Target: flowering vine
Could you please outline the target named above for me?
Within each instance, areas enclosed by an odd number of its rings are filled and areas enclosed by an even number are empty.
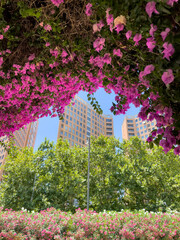
[[[58,0],[34,1],[9,1],[3,0],[0,4],[1,11],[0,30],[0,136],[8,135],[25,125],[41,117],[51,115],[52,117],[63,114],[65,106],[69,104],[76,94],[81,90],[87,91],[91,94],[102,86],[108,93],[114,91],[116,95],[111,111],[115,114],[123,114],[129,109],[131,102],[137,107],[142,106],[139,115],[143,120],[156,120],[158,130],[154,130],[148,140],[151,146],[153,142],[161,145],[167,153],[173,147],[176,154],[179,154],[180,130],[179,124],[178,109],[179,100],[177,92],[180,77],[178,56],[179,46],[178,42],[179,26],[177,21],[179,6],[178,0],[162,2],[150,1],[146,3],[138,3],[136,11],[140,12],[134,24],[134,9],[130,4],[126,7],[118,5],[119,14],[113,14],[114,9],[107,8],[102,11],[103,6],[85,0],[81,0],[76,4],[69,1]],[[140,18],[144,19],[143,25]]]

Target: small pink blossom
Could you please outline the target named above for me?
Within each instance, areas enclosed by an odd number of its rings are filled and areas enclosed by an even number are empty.
[[[4,33],[8,31],[10,27],[8,24],[5,29],[4,27],[3,29]]]
[[[136,34],[133,39],[135,43],[135,46],[138,46],[140,44],[138,42],[142,39],[142,35],[140,34]]]
[[[31,54],[28,58],[29,62],[30,61],[34,60],[35,56],[35,54]]]
[[[100,19],[99,23],[93,24],[93,33],[98,32],[100,32],[102,28],[104,25],[103,21],[101,20]]]
[[[113,51],[113,55],[120,56],[118,57],[122,58],[123,54],[120,49],[114,49]]]
[[[64,2],[64,0],[51,0],[51,1],[55,6],[59,7],[60,4]]]
[[[118,34],[120,34],[118,33],[124,29],[124,25],[123,24],[119,24],[117,25],[116,25],[114,29],[115,29]]]
[[[152,2],[148,2],[146,5],[146,9],[145,7],[147,13],[151,19],[151,17],[153,12],[157,14],[159,14],[159,13],[156,9],[156,3],[154,1],[150,1]]]
[[[65,52],[64,48],[61,54],[61,57],[64,58],[68,55],[66,51]]]
[[[163,40],[164,41],[170,31],[170,28],[166,28],[165,31],[161,32],[161,34],[160,34]]]
[[[4,38],[3,35],[0,35],[0,40],[2,40]]]
[[[44,26],[44,29],[47,31],[51,31],[52,29],[52,27],[48,24]]]
[[[85,14],[88,16],[91,16],[92,15],[92,11],[91,7],[92,9],[92,4],[90,3],[89,2],[86,6]]]
[[[175,147],[174,152],[175,155],[180,155],[180,146],[176,146],[178,147]]]
[[[125,71],[128,71],[130,69],[130,65],[126,65],[128,66],[125,66],[124,70],[125,68]]]
[[[171,69],[168,69],[167,71],[163,73],[162,78],[162,80],[166,85],[169,84],[174,81],[174,77],[173,72]]]
[[[0,68],[3,63],[3,57],[0,57]]]
[[[130,31],[126,32],[126,35],[125,33],[127,40],[129,40],[130,36],[131,38],[132,32],[133,31],[128,30]]]
[[[105,42],[105,38],[101,38],[99,37],[94,41],[93,46],[97,52],[101,51],[103,49]]]
[[[154,65],[150,64],[152,65],[147,65],[144,70],[144,76],[145,76],[149,74],[153,71],[154,71],[155,68]]]
[[[112,60],[109,53],[107,53],[105,54],[103,59],[104,63],[109,64],[111,64],[111,60]]]
[[[145,40],[147,40],[146,44],[150,52],[153,52],[153,48],[154,49],[156,45],[156,40],[155,42],[154,38],[150,37],[152,38],[148,38]]]
[[[41,25],[39,26],[43,27],[44,23],[42,22],[38,24]]]
[[[112,9],[108,8],[106,11],[106,17],[107,25],[111,26],[110,27],[110,30],[112,33],[113,29],[113,25],[114,19],[112,14],[109,14],[109,11]]]
[[[157,31],[157,26],[152,24],[151,25],[150,24],[151,28],[149,32],[149,33],[153,38],[154,36],[154,32]]]
[[[48,42],[47,41],[45,45],[46,47],[50,46],[50,43]]]
[[[171,6],[173,7],[175,1],[177,4],[178,0],[168,0],[166,3]]]
[[[163,45],[164,49],[162,52],[163,53],[164,53],[163,59],[164,58],[165,58],[169,60],[170,60],[169,57],[171,57],[174,53],[175,51],[172,44],[170,44],[167,42],[166,41]]]

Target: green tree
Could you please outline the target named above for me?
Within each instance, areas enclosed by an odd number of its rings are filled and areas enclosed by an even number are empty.
[[[174,155],[172,151],[165,155],[161,147],[155,147],[151,150],[147,148],[147,144],[142,143],[137,137],[135,138],[131,138],[131,140],[124,142],[122,148],[124,152],[123,157],[124,165],[122,170],[123,174],[123,185],[125,190],[125,194],[123,200],[126,208],[135,209],[139,209],[144,208],[147,210],[151,210],[155,211],[161,208],[165,210],[166,207],[172,207],[170,208],[180,209],[180,183],[179,178],[180,164],[179,157]]]
[[[90,208],[97,211],[108,210],[114,210],[118,211],[124,208],[133,210],[134,209],[159,210],[159,208],[164,210],[168,207],[180,210],[180,164],[179,157],[174,155],[172,151],[167,154],[164,153],[161,147],[156,147],[150,150],[147,145],[140,141],[137,137],[125,142],[121,143],[116,138],[100,136],[99,138],[91,137],[90,162]],[[5,174],[2,182],[0,186],[0,202],[4,207],[18,210],[22,208],[38,210],[54,207],[66,211],[70,211],[74,212],[77,207],[84,209],[87,205],[87,180],[88,158],[88,147],[81,148],[80,146],[70,147],[68,142],[58,138],[57,144],[45,140],[34,154],[32,148],[19,149],[15,147],[11,149],[7,160],[4,167]]]

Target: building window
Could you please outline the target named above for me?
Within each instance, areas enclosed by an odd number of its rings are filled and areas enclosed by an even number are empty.
[[[151,126],[154,126],[154,123],[152,121]]]
[[[127,120],[128,123],[133,123],[133,120]]]
[[[130,133],[127,135],[131,136],[135,136],[134,133]]]
[[[148,136],[146,133],[145,137],[147,138]]]
[[[128,124],[128,127],[134,127],[134,125],[132,124]]]
[[[67,136],[67,132],[65,132],[64,135]]]
[[[69,127],[65,126],[65,130],[68,130],[68,128]]]
[[[71,128],[69,128],[69,132],[71,132]]]
[[[80,128],[77,126],[76,129],[77,130]]]
[[[78,132],[76,130],[76,134],[78,137]]]
[[[143,129],[143,127],[140,127],[140,129]]]
[[[74,139],[74,135],[72,135],[72,139]]]
[[[106,122],[112,122],[112,119],[106,119]],[[132,122],[133,122],[133,121],[132,120]]]
[[[134,129],[128,129],[128,132],[134,132]]]
[[[69,132],[68,137],[71,138],[71,134]]]
[[[66,119],[66,123],[68,126],[68,121]]]

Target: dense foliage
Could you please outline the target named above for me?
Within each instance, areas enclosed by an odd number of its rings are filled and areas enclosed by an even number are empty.
[[[130,211],[97,213],[94,211],[83,211],[79,209],[73,215],[69,213],[58,211],[52,208],[51,208],[39,213],[34,212],[29,214],[25,211],[17,212],[9,210],[4,211],[0,210],[0,235],[1,239],[9,240],[14,239],[37,239],[42,240],[57,239],[61,240],[88,239],[94,240],[95,239],[104,239],[102,240],[111,239],[134,239],[139,240],[148,239],[146,240],[154,239],[158,240],[159,239],[180,239],[180,213],[148,213],[144,211],[128,212]]]
[[[65,107],[80,90],[85,90],[91,94],[102,86],[107,92],[114,91],[116,95],[115,100],[111,109],[114,114],[124,114],[132,102],[136,106],[142,106],[139,115],[142,119],[156,119],[158,130],[154,130],[148,141],[152,143],[153,139],[156,144],[160,144],[167,153],[172,147],[177,155],[180,151],[179,91],[180,73],[179,69],[180,59],[180,32],[179,17],[180,5],[177,0],[152,1],[126,0],[96,1],[92,0],[92,4],[84,0],[75,1],[69,0],[1,0],[0,5],[0,136],[8,135],[28,123],[49,114],[54,118],[56,110],[60,117]]]
[[[171,151],[165,154],[160,147],[155,148],[151,151],[147,148],[147,144],[142,143],[138,138],[133,138],[129,141],[122,143],[115,139],[101,136],[97,139],[91,138],[90,165],[90,208],[97,211],[110,210],[120,211],[122,209],[145,209],[149,211],[157,211],[160,209],[165,212],[168,207],[172,209],[180,210],[180,162],[178,157]],[[87,207],[87,179],[88,149],[78,147],[70,148],[68,142],[63,142],[60,138],[56,145],[46,140],[34,154],[32,149],[16,150],[16,148],[12,149],[4,168],[4,175],[3,180],[0,186],[0,205],[15,210],[19,210],[23,207],[30,210],[40,210],[52,207],[66,211],[70,211],[74,212],[77,207],[84,209]]]

